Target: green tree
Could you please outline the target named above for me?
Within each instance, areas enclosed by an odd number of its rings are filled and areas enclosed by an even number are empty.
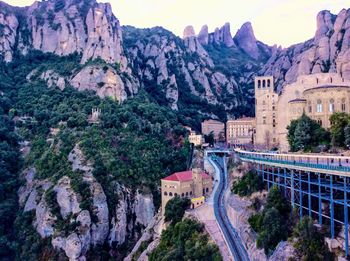
[[[165,207],[165,221],[168,222],[172,222],[170,223],[175,224],[180,221],[181,221],[184,215],[185,211],[190,205],[191,204],[189,199],[187,198],[181,198],[177,196],[168,201]]]
[[[150,254],[149,259],[151,261],[171,261],[175,260],[180,261],[195,260],[214,261],[218,261],[222,260],[218,247],[209,242],[208,235],[204,231],[204,226],[195,220],[185,219],[179,222],[174,225],[170,225],[166,230],[162,232],[160,243],[154,251]]]
[[[313,223],[312,219],[308,217],[303,217],[293,230],[293,235],[296,239],[294,246],[301,257],[302,260],[313,261],[330,260],[334,260],[334,256],[329,252],[328,248],[325,243],[323,235],[317,230]]]
[[[248,196],[255,192],[262,190],[264,187],[264,185],[262,177],[258,175],[256,171],[252,170],[250,170],[241,178],[236,181],[232,184],[232,192],[239,195],[240,196]]]
[[[331,133],[331,137],[332,145],[335,146],[341,147],[345,147],[345,129],[348,125],[350,122],[350,115],[346,113],[342,112],[336,112],[331,115],[330,119],[331,125],[331,130],[330,128]]]
[[[308,117],[307,115],[303,114],[299,119],[291,121],[290,125],[287,127],[288,131],[287,137],[290,147],[291,151],[295,151],[302,150],[307,151],[322,144],[328,144],[330,140],[330,134],[315,121]]]
[[[260,232],[257,239],[257,246],[260,248],[264,248],[265,254],[271,254],[280,241],[288,239],[288,231],[287,224],[284,219],[284,218],[281,214],[276,208],[273,207],[266,210],[263,217],[262,223],[263,231]]]
[[[205,142],[209,144],[211,146],[213,146],[215,141],[214,136],[213,130],[212,133],[211,131],[208,135],[204,135]]]

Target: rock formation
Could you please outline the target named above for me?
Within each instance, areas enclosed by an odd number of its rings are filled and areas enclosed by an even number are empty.
[[[120,195],[118,206],[114,212],[110,213],[107,203],[107,199],[102,187],[97,181],[92,174],[93,170],[91,163],[87,162],[83,154],[78,145],[76,145],[69,155],[69,161],[71,162],[73,171],[79,171],[83,172],[83,180],[90,186],[92,209],[82,209],[82,196],[79,191],[74,191],[72,187],[72,182],[71,178],[64,176],[54,184],[47,180],[40,180],[35,177],[36,173],[35,168],[27,169],[24,173],[26,183],[20,188],[19,193],[20,204],[24,206],[24,211],[35,210],[34,226],[42,238],[52,237],[51,243],[54,248],[63,250],[67,257],[71,260],[82,260],[89,249],[95,246],[102,245],[107,242],[111,245],[121,245],[127,240],[134,240],[141,236],[134,228],[146,228],[152,221],[155,211],[153,202],[153,198],[151,194],[144,194],[137,191],[134,195],[131,190],[116,183],[115,189]],[[60,217],[53,213],[47,202],[46,193],[52,189],[55,191],[55,199],[59,207],[60,213]],[[78,225],[76,229],[67,231],[61,231],[57,223],[60,218],[67,222]],[[111,214],[111,220],[108,219]]]
[[[254,35],[253,29],[250,22],[246,22],[242,26],[237,32],[234,38],[234,40],[239,48],[243,49],[246,53],[252,57],[252,58],[257,59],[259,58],[260,52],[257,43],[257,41]]]
[[[183,34],[183,39],[185,39],[189,37],[194,37],[196,36],[195,31],[193,27],[194,26],[188,26],[186,27],[185,28]]]
[[[197,37],[198,37],[198,41],[203,45],[207,45],[209,40],[209,36],[208,27],[207,25],[204,25],[201,29]]]
[[[343,75],[346,79],[350,79],[350,39],[350,9],[344,9],[336,16],[327,11],[320,12],[317,17],[317,29],[314,38],[302,43],[294,45],[284,49],[279,48],[275,48],[271,57],[260,72],[260,74],[273,75],[276,79],[278,83],[278,88],[281,89],[283,84],[287,84],[296,81],[298,76],[322,72],[336,72]]]
[[[230,23],[227,23],[220,28],[221,29],[217,28],[215,29],[214,33],[209,34],[209,42],[212,43],[222,43],[226,46],[228,47],[232,47],[236,45],[235,44],[232,37],[230,27]]]

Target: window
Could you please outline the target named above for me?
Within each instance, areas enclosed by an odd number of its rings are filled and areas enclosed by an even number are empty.
[[[330,99],[329,106],[329,112],[333,112],[332,113],[334,112],[334,107],[335,107],[334,103],[334,99]]]
[[[258,80],[258,88],[262,87],[261,86],[261,80]]]
[[[184,193],[182,193],[181,196],[184,197]]]
[[[266,86],[266,80],[263,80],[262,85],[263,88],[267,87]]]
[[[344,113],[346,110],[346,100],[344,97],[341,102],[341,109]]]
[[[165,191],[164,194],[166,196],[169,194]]]
[[[264,115],[263,120],[263,124],[266,124],[266,117]]]
[[[316,111],[319,113],[323,112],[322,111],[322,101],[321,100],[317,100],[317,102]]]
[[[171,192],[169,192],[169,196],[173,196],[173,193]]]
[[[206,192],[208,193],[209,192],[209,188],[206,188]]]
[[[273,127],[276,127],[276,121],[277,120],[273,119]]]
[[[317,120],[318,124],[322,126],[322,121],[323,120],[319,119]]]
[[[308,112],[311,113],[312,113],[312,106],[311,102],[308,102]]]
[[[190,191],[190,195],[192,195],[192,191]]]
[[[185,194],[187,197],[189,193],[187,192]]]
[[[175,197],[179,195],[177,193],[173,194],[175,195]]]
[[[271,82],[269,78],[267,81],[267,87],[270,87]]]
[[[272,106],[272,110],[275,111],[275,106]]]

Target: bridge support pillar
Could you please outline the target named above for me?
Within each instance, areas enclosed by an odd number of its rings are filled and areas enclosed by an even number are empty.
[[[270,192],[270,176],[269,171],[266,171],[267,177],[268,192],[269,190]],[[265,171],[265,165],[263,168],[263,174]]]
[[[317,173],[318,177],[318,212],[319,224],[322,225],[322,209],[321,192],[321,177],[319,173]]]
[[[301,220],[302,216],[303,206],[302,201],[302,184],[301,175],[301,171],[299,171],[299,215]]]
[[[331,238],[334,239],[334,209],[333,192],[333,177],[334,176],[330,175],[330,201],[331,221],[330,219],[331,225]]]
[[[284,168],[284,196],[287,197],[287,177],[286,168]]]
[[[348,178],[344,177],[344,197],[344,226],[345,250],[345,256],[348,257],[349,244],[348,241],[348,213],[347,196],[347,179]]]
[[[292,208],[294,208],[295,199],[294,196],[295,196],[294,193],[294,170],[291,170],[291,200]]]
[[[310,218],[311,216],[311,191],[310,176],[310,172],[308,172],[308,214]]]
[[[277,170],[278,180],[278,187],[280,190],[281,186],[281,179],[280,172],[280,168],[279,166]]]

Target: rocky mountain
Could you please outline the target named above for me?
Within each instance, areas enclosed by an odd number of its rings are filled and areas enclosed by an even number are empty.
[[[254,96],[253,79],[255,75],[273,75],[281,91],[284,84],[292,82],[300,75],[321,72],[337,72],[350,79],[350,10],[343,10],[336,16],[327,11],[321,11],[317,18],[317,30],[314,38],[287,48],[270,47],[257,40],[250,23],[245,23],[232,38],[229,23],[211,33],[205,24],[197,35],[192,26],[186,27],[182,39],[162,27],[142,29],[121,25],[112,12],[110,5],[90,0],[47,0],[22,8],[12,7],[0,1],[0,116],[15,122],[18,133],[24,139],[21,150],[26,157],[23,172],[18,174],[23,180],[19,189],[19,206],[15,231],[23,230],[20,242],[22,259],[32,259],[27,256],[34,249],[43,256],[57,256],[74,260],[85,260],[95,253],[120,260],[125,257],[150,224],[159,203],[158,179],[184,165],[188,154],[184,140],[185,133],[181,126],[188,125],[196,129],[204,118],[226,118],[254,114]],[[98,124],[91,124],[91,111],[94,107],[102,110]]]
[[[260,74],[273,75],[278,83],[278,88],[281,90],[284,84],[290,83],[295,81],[299,75],[304,75],[323,72],[336,72],[342,75],[345,79],[350,79],[350,9],[342,9],[338,15],[331,14],[329,11],[322,11],[317,16],[317,29],[314,38],[302,43],[294,45],[288,48],[283,49],[275,47],[271,56],[260,72]]]

